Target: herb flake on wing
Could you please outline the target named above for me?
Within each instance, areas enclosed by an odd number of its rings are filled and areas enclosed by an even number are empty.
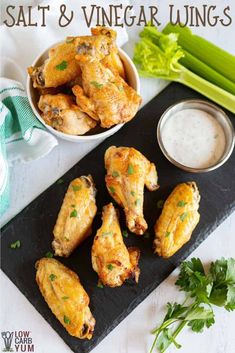
[[[77,217],[77,211],[75,208],[70,214],[70,218]]]
[[[72,188],[74,192],[79,191],[81,190],[82,186],[83,185],[72,185]]]
[[[114,194],[115,192],[115,188],[113,186],[109,186],[108,188],[111,194]]]
[[[180,220],[183,222],[187,217],[188,216],[188,212],[184,212],[184,213],[180,215]]]
[[[90,81],[90,84],[99,89],[101,89],[103,86],[104,85],[96,81]]]
[[[112,177],[116,178],[116,177],[120,176],[119,172],[115,171],[112,172]]]
[[[188,203],[182,200],[180,200],[177,204],[177,207],[183,207]]]
[[[49,277],[50,281],[54,281],[57,277],[56,275],[52,273],[52,274],[49,275]]]
[[[62,61],[60,64],[56,65],[56,69],[60,71],[64,71],[68,66],[68,65],[67,61]]]
[[[131,175],[135,173],[134,167],[130,162],[128,166],[127,173],[129,175]]]
[[[71,322],[69,318],[65,315],[64,316],[64,323],[66,324],[70,324]]]

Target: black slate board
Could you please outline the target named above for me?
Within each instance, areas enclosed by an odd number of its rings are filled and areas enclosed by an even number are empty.
[[[157,144],[156,137],[156,127],[161,114],[172,104],[180,100],[190,98],[204,98],[191,90],[178,84],[171,84],[166,89],[139,112],[136,118],[86,156],[63,176],[64,183],[52,185],[3,228],[1,245],[2,269],[70,347],[76,353],[87,353],[92,349],[152,291],[171,273],[174,268],[194,250],[235,208],[235,165],[234,154],[224,166],[215,171],[204,174],[192,174],[183,172],[169,163],[162,154]],[[52,237],[52,230],[66,190],[69,183],[73,178],[82,175],[92,174],[98,190],[97,199],[99,210],[111,200],[106,190],[104,182],[105,169],[103,163],[104,152],[110,145],[125,146],[132,146],[138,149],[149,159],[156,164],[159,175],[160,190],[153,192],[145,191],[145,216],[149,226],[150,238],[139,238],[132,234],[125,240],[126,244],[139,246],[141,250],[140,266],[141,270],[139,284],[136,285],[131,281],[119,288],[105,288],[101,289],[97,287],[97,274],[91,269],[90,251],[93,236],[86,240],[69,258],[60,260],[80,275],[81,280],[91,299],[91,309],[97,321],[93,338],[89,341],[84,341],[71,337],[54,317],[41,296],[34,280],[35,274],[34,264],[36,260],[42,257],[49,250]],[[153,225],[160,212],[156,206],[158,199],[165,199],[177,183],[192,180],[196,180],[202,197],[200,205],[201,220],[193,234],[192,238],[178,253],[168,260],[162,259],[152,253]],[[8,245],[19,238],[22,244],[21,249],[11,250]],[[93,229],[93,235],[101,223],[99,211],[96,217]],[[123,229],[126,229],[123,215],[121,211],[121,222]],[[233,123],[235,125],[235,119],[232,114],[227,112]],[[71,148],[79,148],[79,145],[71,144]],[[54,172],[48,170],[41,173],[49,173]]]

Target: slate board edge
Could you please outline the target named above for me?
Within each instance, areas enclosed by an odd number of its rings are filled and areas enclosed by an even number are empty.
[[[94,343],[90,345],[89,349],[85,348],[78,351],[81,352],[86,352],[90,351],[109,333],[141,302],[163,281],[156,281],[145,288],[145,290],[134,300],[130,304],[121,315],[118,316],[113,322],[112,327],[108,328],[105,334],[101,335],[96,339]],[[235,207],[233,206],[228,208],[226,213],[219,220],[215,220],[215,222],[204,230],[203,235],[194,243],[190,245],[190,249],[187,249],[183,254],[179,256],[178,260],[174,261],[174,258],[168,262],[172,263],[171,264],[172,270],[170,270],[168,276],[181,261],[182,261],[193,251],[201,244],[201,242],[205,240],[210,233],[232,213]],[[5,228],[9,226],[11,222],[28,208],[36,200],[34,199],[29,205],[25,207],[22,211],[6,224],[3,227],[3,233]],[[78,164],[84,159],[88,157],[94,150],[92,150],[78,162],[73,165],[65,174],[77,164]],[[36,300],[30,299],[22,290],[22,292],[32,304]],[[98,147],[105,143],[108,139],[104,140]],[[17,278],[16,277],[15,281],[11,281],[14,283],[18,283]],[[51,327],[59,333],[54,326]],[[50,319],[44,319],[50,323]],[[42,193],[46,193],[44,192],[52,186],[50,186]],[[66,339],[64,337],[63,340],[67,343]],[[150,101],[144,108],[149,104],[153,101]],[[40,311],[37,306],[37,311],[41,312]],[[21,288],[20,284],[17,288]],[[161,95],[162,91],[157,98]],[[41,195],[38,195],[37,199]],[[7,274],[7,268],[5,273]],[[156,98],[155,96],[153,100]]]

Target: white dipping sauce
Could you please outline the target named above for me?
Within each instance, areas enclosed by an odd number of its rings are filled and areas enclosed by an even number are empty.
[[[167,119],[162,129],[162,141],[165,148],[169,155],[175,160],[183,165],[194,168],[206,168],[215,164],[222,157],[226,144],[225,135],[223,129],[216,119],[214,118],[208,113],[202,110],[196,109],[185,109],[177,112]]]

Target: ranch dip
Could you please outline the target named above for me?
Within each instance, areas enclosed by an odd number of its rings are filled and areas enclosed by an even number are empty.
[[[205,168],[213,166],[222,157],[226,144],[225,135],[222,127],[213,116],[203,110],[195,109],[185,109],[177,112],[167,119],[162,129],[162,142],[168,154],[176,161],[183,165],[193,168]]]

